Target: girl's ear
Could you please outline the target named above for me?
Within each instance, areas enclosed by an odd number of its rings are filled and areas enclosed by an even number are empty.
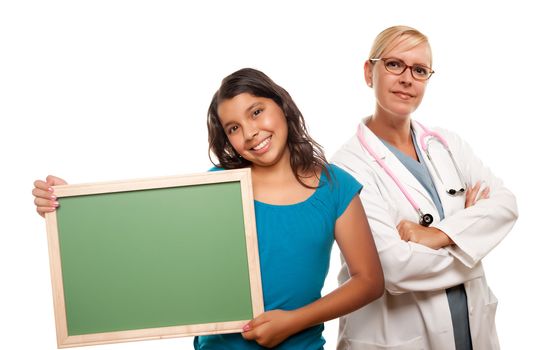
[[[370,87],[373,87],[373,74],[372,70],[373,68],[373,64],[368,60],[366,60],[364,64],[364,76],[366,84]]]

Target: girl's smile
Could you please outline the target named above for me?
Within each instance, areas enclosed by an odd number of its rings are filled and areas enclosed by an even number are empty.
[[[235,151],[242,157],[256,166],[272,166],[283,160],[289,165],[289,151],[287,145],[288,128],[286,119],[282,110],[272,99],[254,96],[248,93],[242,93],[234,97],[223,101],[218,106],[219,119],[228,139]]]
[[[271,136],[270,136],[266,138],[256,146],[252,148],[253,151],[258,153],[261,154],[266,152],[269,148],[270,144]]]

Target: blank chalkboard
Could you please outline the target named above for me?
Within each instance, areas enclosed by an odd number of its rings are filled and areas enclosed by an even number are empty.
[[[264,311],[263,306],[250,170],[243,169],[173,177],[93,184],[56,186],[55,191],[60,205],[56,212],[46,215],[53,287],[58,347],[66,347],[117,342],[194,335],[240,332],[246,322]]]

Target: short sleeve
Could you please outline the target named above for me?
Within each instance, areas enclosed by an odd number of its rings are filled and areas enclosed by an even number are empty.
[[[352,201],[353,197],[361,192],[363,186],[351,175],[342,169],[333,164],[331,164],[329,168],[331,178],[333,193],[333,197],[336,203],[336,218],[339,218],[344,212]]]

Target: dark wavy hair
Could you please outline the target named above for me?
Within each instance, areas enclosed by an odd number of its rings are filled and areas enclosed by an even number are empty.
[[[223,79],[220,87],[214,95],[209,107],[207,120],[209,147],[208,153],[211,161],[217,166],[226,169],[236,169],[250,166],[251,162],[240,156],[231,145],[219,119],[218,107],[221,102],[235,97],[243,93],[248,93],[254,96],[272,99],[282,110],[287,122],[288,128],[287,145],[290,152],[290,165],[299,183],[306,187],[311,188],[302,181],[302,174],[312,173],[317,177],[316,168],[325,171],[326,176],[330,179],[327,161],[321,146],[308,135],[303,116],[287,91],[275,83],[265,74],[257,70],[249,68],[244,68],[233,73]],[[219,165],[212,160],[211,152],[218,158]]]

